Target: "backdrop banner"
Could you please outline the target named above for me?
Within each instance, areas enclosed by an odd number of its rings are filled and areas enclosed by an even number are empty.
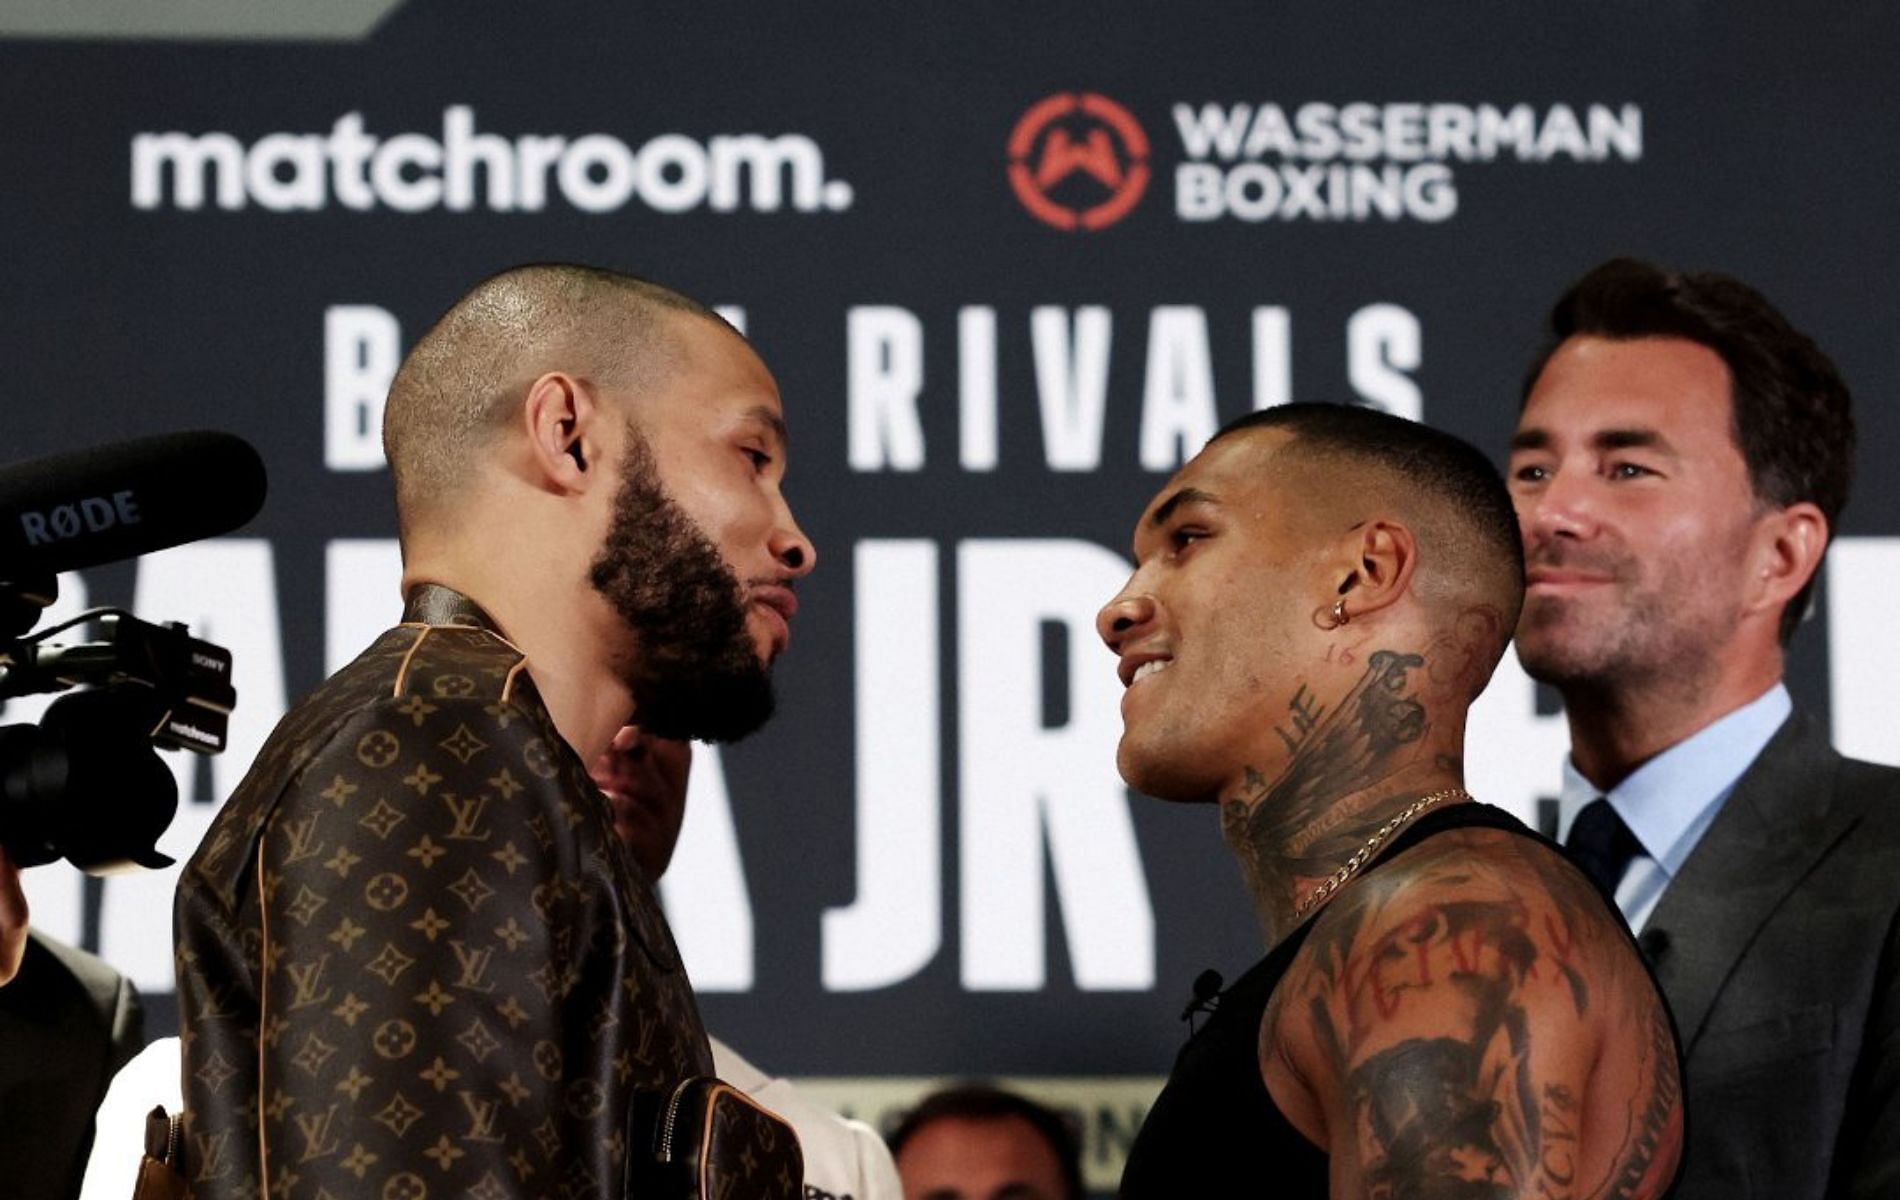
[[[0,11],[1,457],[23,459],[172,429],[225,428],[259,447],[272,479],[264,513],[238,534],[66,576],[54,617],[109,602],[232,649],[239,702],[221,758],[176,757],[182,806],[160,848],[186,858],[283,710],[398,616],[395,524],[378,434],[386,385],[407,346],[474,280],[521,260],[569,259],[633,270],[723,307],[777,373],[792,434],[788,495],[820,552],[779,677],[782,715],[744,744],[698,755],[685,842],[663,889],[711,1028],[761,1064],[881,1113],[896,1081],[975,1075],[1041,1080],[1088,1118],[1102,1180],[1187,1031],[1177,1016],[1204,967],[1238,976],[1262,943],[1213,811],[1130,795],[1113,768],[1120,688],[1093,619],[1130,570],[1128,539],[1143,504],[1224,419],[1294,399],[1375,405],[1461,434],[1501,459],[1547,308],[1571,279],[1615,253],[1737,274],[1762,289],[1836,357],[1859,396],[1862,472],[1789,680],[1850,754],[1900,762],[1899,629],[1884,609],[1900,577],[1896,484],[1900,234],[1889,181],[1900,177],[1900,10],[1768,4],[1443,6],[1385,3],[823,7],[350,0],[152,6],[139,0],[61,0]],[[28,872],[36,925],[103,954],[147,995],[154,1034],[172,1028],[171,871],[94,881],[60,864]],[[1559,788],[1563,718],[1510,659],[1480,704],[1469,752],[1472,791],[1527,818]],[[44,704],[14,702],[6,721],[34,720]]]

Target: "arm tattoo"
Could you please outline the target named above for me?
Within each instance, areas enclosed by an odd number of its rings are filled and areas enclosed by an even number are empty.
[[[1660,1004],[1652,1011],[1643,1045],[1644,1060],[1657,1083],[1638,1114],[1632,1104],[1632,1120],[1624,1141],[1624,1153],[1604,1195],[1620,1199],[1656,1195],[1672,1180],[1675,1157],[1680,1151],[1684,1133],[1675,1031]]]
[[[1671,1177],[1682,1134],[1674,1036],[1647,975],[1592,891],[1545,850],[1517,836],[1446,834],[1427,843],[1387,870],[1360,880],[1323,914],[1266,1017],[1269,1038],[1297,1023],[1338,1087],[1346,1150],[1368,1197],[1380,1200],[1638,1200],[1659,1195]],[[1644,1031],[1626,1097],[1584,1094],[1589,1076],[1565,1045],[1590,1027]],[[1587,1127],[1594,1145],[1579,1142]]]
[[[1530,1031],[1522,993],[1541,956],[1525,929],[1525,913],[1511,904],[1466,902],[1437,906],[1406,923],[1397,933],[1376,939],[1358,980],[1351,980],[1352,959],[1344,959],[1334,984],[1348,987],[1353,1022],[1342,1039],[1348,1048],[1346,1081],[1350,1108],[1365,1121],[1367,1140],[1380,1151],[1366,1171],[1375,1196],[1512,1196],[1502,1184],[1527,1177],[1540,1136],[1540,1110],[1530,1068]],[[1398,1018],[1405,992],[1435,987],[1439,976],[1460,995],[1461,1036],[1411,1037],[1364,1054],[1383,1042],[1373,1024]],[[1435,1192],[1423,1186],[1431,1180],[1461,1180],[1460,1190]],[[1326,1003],[1315,997],[1311,1011],[1315,1023],[1332,1021]]]

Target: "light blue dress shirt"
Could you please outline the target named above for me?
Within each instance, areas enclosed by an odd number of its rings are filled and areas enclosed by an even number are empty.
[[[1784,685],[1778,683],[1760,697],[1726,715],[1648,761],[1606,794],[1609,802],[1643,847],[1644,852],[1633,858],[1615,891],[1616,903],[1633,930],[1642,931],[1669,881],[1676,875],[1746,771],[1792,712],[1792,701]],[[1583,806],[1604,793],[1582,776],[1566,757],[1559,806],[1558,840],[1567,839],[1572,821]]]

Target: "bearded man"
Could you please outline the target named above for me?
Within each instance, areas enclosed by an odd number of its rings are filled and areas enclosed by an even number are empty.
[[[794,585],[816,562],[782,495],[786,435],[775,381],[741,336],[706,307],[653,283],[589,267],[534,264],[495,275],[457,302],[409,353],[390,389],[383,432],[396,492],[404,566],[405,619],[285,716],[181,877],[176,912],[186,1095],[185,1168],[196,1196],[641,1195],[645,1148],[632,1123],[636,1097],[714,1070],[696,1004],[655,894],[616,837],[587,767],[630,719],[663,736],[733,740],[770,716],[769,664],[788,644]]]

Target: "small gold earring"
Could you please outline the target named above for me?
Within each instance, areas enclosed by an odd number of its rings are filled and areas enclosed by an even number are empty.
[[[1340,597],[1330,609],[1316,609],[1312,615],[1312,620],[1316,627],[1322,630],[1330,631],[1349,623],[1350,617],[1346,611],[1344,598]]]

